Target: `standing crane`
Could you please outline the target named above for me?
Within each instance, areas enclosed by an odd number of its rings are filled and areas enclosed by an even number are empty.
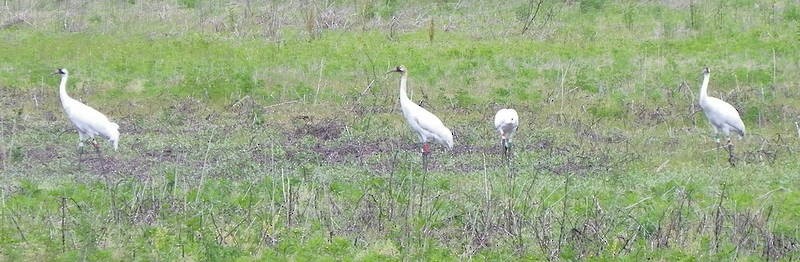
[[[519,118],[517,112],[513,109],[500,109],[496,114],[494,120],[494,125],[500,135],[501,139],[501,144],[503,148],[504,155],[508,158],[510,155],[510,151],[512,143],[512,137],[516,130],[519,124]]]
[[[78,131],[79,135],[79,142],[78,144],[79,154],[82,154],[83,150],[84,142],[90,140],[96,151],[99,152],[99,146],[94,138],[97,134],[107,139],[113,146],[115,151],[117,150],[120,133],[118,132],[119,126],[115,123],[111,122],[106,116],[93,108],[86,105],[70,97],[66,91],[66,84],[70,73],[66,69],[60,68],[54,74],[61,74],[60,91],[60,99],[64,110],[66,114]]]
[[[403,114],[407,122],[413,130],[417,133],[422,144],[422,149],[423,167],[427,170],[427,158],[431,151],[428,142],[433,141],[447,147],[448,149],[452,149],[454,143],[452,133],[442,122],[439,118],[427,110],[412,102],[407,95],[407,82],[408,78],[407,69],[401,65],[386,73],[397,72],[401,74],[400,83],[400,103]]]
[[[720,142],[720,132],[727,138],[727,147],[730,155],[729,162],[734,166],[733,145],[730,136],[731,131],[737,133],[740,137],[744,137],[745,133],[745,126],[737,110],[730,104],[720,99],[714,97],[708,96],[707,92],[710,76],[710,69],[707,67],[702,70],[703,76],[703,80],[699,97],[699,103],[706,117],[714,129],[714,136],[718,145]]]

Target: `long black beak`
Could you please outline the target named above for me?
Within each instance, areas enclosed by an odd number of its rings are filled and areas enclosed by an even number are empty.
[[[395,72],[404,72],[403,68],[402,70],[401,67],[402,66],[399,66],[395,67],[395,68],[391,70],[386,73],[387,74]]]
[[[701,79],[705,74],[709,74],[710,72],[709,68],[707,67],[705,67],[701,73],[700,75]]]

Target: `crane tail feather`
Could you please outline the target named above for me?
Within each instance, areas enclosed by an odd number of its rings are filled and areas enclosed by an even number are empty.
[[[729,125],[732,131],[733,131],[742,137],[744,137],[746,132],[745,133],[745,128],[743,123],[740,122],[739,124],[735,125],[730,125],[729,123],[728,127]]]

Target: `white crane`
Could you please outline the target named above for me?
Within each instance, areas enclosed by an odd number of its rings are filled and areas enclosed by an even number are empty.
[[[707,91],[710,75],[710,71],[707,67],[703,69],[703,81],[700,92],[699,99],[699,104],[708,120],[714,129],[715,138],[717,143],[719,143],[719,133],[722,132],[728,139],[728,144],[731,145],[730,132],[733,131],[737,133],[742,138],[745,134],[745,126],[737,110],[730,104],[718,98],[708,96]]]
[[[720,99],[708,96],[707,91],[710,75],[710,70],[706,67],[703,71],[703,81],[700,92],[699,103],[704,113],[714,129],[714,133],[717,144],[720,142],[719,136],[721,131],[727,138],[727,144],[725,148],[728,152],[729,156],[728,162],[735,167],[735,158],[733,150],[733,145],[730,136],[730,132],[733,131],[739,134],[740,138],[745,135],[745,127],[737,110],[730,104]]]
[[[507,157],[510,152],[511,144],[512,137],[516,130],[519,124],[519,118],[517,112],[513,109],[500,109],[496,114],[494,120],[494,125],[501,137],[501,144],[504,149],[504,153]]]
[[[105,115],[90,107],[70,97],[66,91],[66,85],[69,75],[67,69],[58,69],[54,74],[61,74],[60,91],[60,97],[64,111],[70,120],[75,126],[79,134],[79,139],[78,148],[82,154],[84,141],[91,140],[93,146],[99,153],[99,147],[94,139],[96,135],[104,136],[113,146],[115,151],[117,150],[120,133],[118,132],[119,126],[115,123],[111,122]]]
[[[442,122],[438,117],[411,101],[407,95],[407,71],[405,67],[401,65],[386,73],[398,72],[401,74],[400,83],[400,103],[403,114],[407,122],[411,127],[419,136],[422,146],[423,166],[427,169],[427,157],[430,153],[429,141],[433,141],[447,147],[448,149],[452,149],[453,145],[453,136],[451,132]]]

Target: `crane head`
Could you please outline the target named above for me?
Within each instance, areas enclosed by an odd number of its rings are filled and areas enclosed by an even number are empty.
[[[68,73],[67,69],[62,68],[58,68],[53,74],[67,75]]]
[[[705,74],[710,74],[710,69],[707,67],[705,67],[702,72],[705,76]]]
[[[401,65],[398,66],[394,69],[387,72],[387,74],[389,73],[396,72],[405,73],[406,71],[406,70],[405,66]]]

